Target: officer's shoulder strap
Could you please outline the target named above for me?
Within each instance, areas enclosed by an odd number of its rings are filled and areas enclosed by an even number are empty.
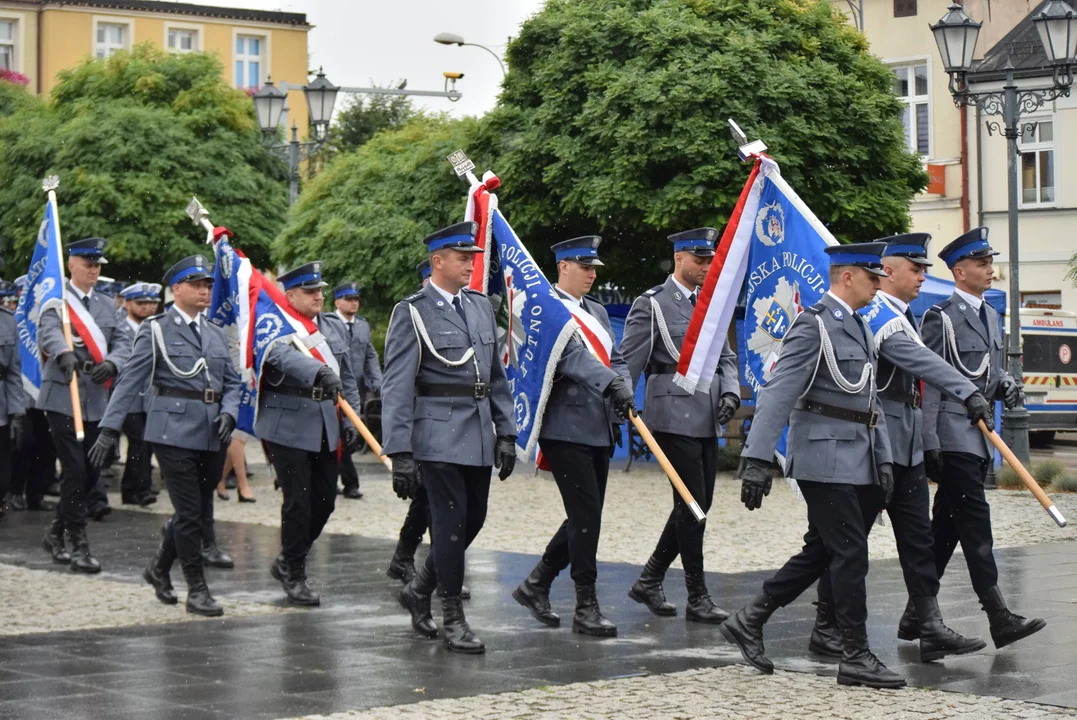
[[[163,318],[167,315],[167,311],[159,313],[149,317],[144,322],[159,320]]]
[[[338,323],[343,324],[344,322],[336,313],[330,312],[323,312],[319,315],[324,319],[328,319],[332,323]]]
[[[473,289],[468,287],[469,288],[463,288],[463,292],[484,297],[486,297],[486,294],[478,290]]]
[[[804,311],[813,315],[820,315],[825,308],[821,303],[817,303],[805,309]]]
[[[664,285],[657,285],[641,294],[646,297],[651,297],[656,295],[664,290]]]
[[[418,300],[424,296],[424,291],[421,290],[403,298],[402,302],[412,303]]]
[[[932,309],[936,310],[940,312],[951,306],[953,301],[952,297],[944,300],[932,306],[931,310]]]
[[[14,316],[14,314],[12,311],[5,307],[0,307],[0,313],[6,313],[6,314]]]

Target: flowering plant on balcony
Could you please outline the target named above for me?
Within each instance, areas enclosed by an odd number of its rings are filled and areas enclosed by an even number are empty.
[[[26,75],[12,70],[0,69],[0,81],[5,81],[24,87],[30,84],[30,80]]]

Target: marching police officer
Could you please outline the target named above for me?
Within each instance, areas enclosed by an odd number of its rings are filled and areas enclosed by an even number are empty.
[[[726,340],[709,393],[692,393],[673,384],[681,348],[698,295],[712,261],[717,230],[704,227],[669,236],[674,250],[674,271],[665,282],[638,297],[627,316],[621,350],[631,379],[646,373],[647,379],[643,416],[658,443],[705,513],[711,505],[717,471],[717,435],[740,406],[740,382],[736,356]],[[660,616],[675,616],[676,608],[666,600],[662,585],[666,570],[679,554],[683,560],[687,593],[686,619],[693,622],[721,623],[728,615],[711,601],[704,577],[703,541],[705,524],[698,522],[680,496],[674,491],[674,506],[656,546],[628,595]]]
[[[925,663],[952,654],[960,655],[981,650],[986,644],[980,639],[963,637],[945,626],[937,600],[939,585],[932,549],[928,484],[923,468],[922,427],[919,378],[963,405],[970,421],[992,418],[989,404],[972,383],[922,344],[908,303],[918,296],[929,263],[926,246],[931,236],[925,233],[912,233],[881,239],[887,244],[881,261],[886,275],[873,303],[859,311],[870,324],[879,353],[877,386],[880,402],[884,411],[894,466],[895,491],[886,511],[891,519],[912,610],[919,620],[920,658]],[[842,656],[842,640],[835,624],[833,593],[828,572],[818,582],[817,617],[808,648],[815,653],[836,657]]]
[[[336,313],[344,323],[346,328],[346,338],[349,342],[350,358],[361,398],[365,397],[368,392],[381,393],[382,373],[378,356],[371,339],[371,329],[365,318],[357,315],[360,301],[360,287],[358,282],[352,281],[337,286],[333,291]],[[352,499],[362,499],[357,471],[350,454],[344,454],[341,459],[341,479],[343,486],[343,496]]]
[[[887,669],[869,649],[867,634],[866,577],[868,570],[867,531],[880,509],[888,503],[894,487],[891,451],[884,414],[880,413],[876,385],[876,349],[870,329],[857,310],[871,303],[883,274],[881,256],[885,243],[868,243],[859,245],[826,247],[830,262],[830,289],[819,302],[800,314],[786,335],[772,377],[758,398],[754,422],[744,448],[739,476],[742,480],[742,500],[749,510],[758,508],[771,486],[771,458],[784,427],[790,425],[787,476],[796,478],[808,507],[809,526],[803,549],[763,584],[763,592],[719,627],[725,639],[738,645],[745,660],[764,673],[773,673],[773,665],[764,653],[762,626],[777,607],[788,605],[830,568],[837,624],[843,637],[843,652],[838,672],[838,684],[894,688],[906,685],[903,677]]]
[[[128,440],[127,454],[121,481],[121,498],[123,503],[147,506],[156,502],[152,487],[152,451],[149,443],[144,440],[147,415],[151,407],[152,393],[149,388],[144,388],[133,408],[124,419],[122,429]],[[131,331],[132,338],[136,337],[141,324],[156,313],[162,288],[158,283],[136,282],[121,291],[121,296],[124,300],[124,319]]]
[[[21,450],[25,433],[26,396],[23,389],[16,323],[13,312],[6,307],[0,307],[0,519],[5,514],[7,497],[14,467],[13,451]]]
[[[383,453],[393,459],[393,488],[401,498],[414,498],[420,482],[418,460],[431,511],[432,549],[414,578],[401,590],[400,601],[411,613],[413,628],[426,637],[437,638],[437,628],[430,614],[430,597],[436,587],[442,604],[444,640],[449,650],[466,653],[484,653],[484,643],[471,631],[464,615],[461,597],[465,552],[485,522],[492,466],[499,466],[502,481],[514,470],[516,428],[512,397],[499,355],[495,317],[486,295],[467,288],[472,274],[473,254],[482,250],[472,241],[478,224],[465,221],[424,237],[433,271],[428,285],[396,305],[387,335],[383,396]]]
[[[238,414],[241,381],[232,362],[223,330],[206,322],[201,313],[211,302],[213,275],[202,254],[184,258],[168,269],[163,282],[172,290],[174,302],[168,311],[145,320],[137,333],[130,361],[124,369],[101,422],[101,433],[89,455],[92,464],[102,464],[116,443],[132,407],[141,407],[145,397],[152,395],[145,422],[145,440],[156,454],[175,512],[164,528],[164,537],[155,556],[142,574],[162,603],[171,604],[178,602],[168,573],[178,556],[188,588],[186,610],[197,615],[218,616],[224,613],[211,594],[205,580],[202,552],[203,523],[212,522],[213,491],[222,473],[225,452]]]
[[[961,406],[928,387],[924,397],[924,451],[927,476],[938,484],[933,510],[934,559],[940,579],[958,542],[962,545],[972,584],[989,619],[990,631],[997,649],[1044,629],[1044,619],[1027,619],[1010,611],[998,586],[989,508],[984,491],[984,481],[994,452],[981,430],[965,422]],[[923,317],[921,331],[925,345],[971,380],[986,398],[1003,401],[1008,409],[1023,403],[1022,385],[1005,370],[1003,345],[996,311],[982,298],[994,278],[993,257],[998,254],[989,244],[987,227],[980,227],[963,234],[938,253],[953,274],[956,287],[951,297],[929,309]],[[914,639],[918,636],[917,609],[909,607],[899,626],[899,638]],[[993,428],[993,407],[985,422]]]
[[[278,342],[265,355],[255,434],[267,444],[283,495],[281,537],[283,550],[271,567],[271,575],[281,583],[290,603],[307,606],[320,605],[320,598],[308,585],[306,567],[307,554],[334,510],[339,469],[337,451],[342,442],[345,455],[354,452],[359,443],[359,433],[347,419],[339,420],[336,402],[339,394],[355,409],[360,403],[345,328],[338,315],[323,312],[323,262],[315,261],[298,266],[278,277],[289,302],[299,313],[316,322],[320,332],[309,337],[322,359],[303,354],[292,343]]]
[[[571,564],[571,575],[576,587],[577,602],[572,631],[602,637],[615,637],[618,628],[601,613],[594,586],[597,579],[597,554],[605,492],[612,448],[621,442],[620,424],[634,407],[628,369],[617,350],[606,310],[598,301],[586,295],[596,279],[596,267],[604,265],[598,257],[599,236],[584,236],[555,244],[551,248],[559,265],[555,290],[583,327],[587,327],[598,347],[590,347],[578,338],[566,348],[557,366],[557,374],[546,403],[538,440],[545,465],[552,471],[568,516],[550,540],[540,561],[512,595],[517,602],[528,608],[536,619],[549,626],[558,627],[561,619],[549,606],[550,585],[559,572]],[[591,353],[606,358],[608,366]]]
[[[107,383],[117,375],[129,358],[131,350],[130,329],[116,317],[114,301],[94,290],[108,241],[103,238],[88,238],[67,244],[69,281],[64,294],[71,311],[74,348],[69,347],[65,339],[59,309],[41,313],[38,325],[38,341],[41,352],[47,359],[43,366],[41,387],[36,407],[44,411],[62,470],[61,497],[54,520],[42,543],[56,563],[69,564],[73,570],[92,573],[100,572],[100,564],[90,551],[85,526],[87,515],[99,520],[109,513],[107,498],[99,481],[99,472],[87,462],[86,454],[97,439],[99,422],[109,401]],[[77,438],[73,419],[69,383],[76,372],[85,434],[81,443]],[[72,545],[72,553],[68,555],[64,542],[64,531]]]

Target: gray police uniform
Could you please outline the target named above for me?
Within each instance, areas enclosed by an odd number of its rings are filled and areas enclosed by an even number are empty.
[[[646,375],[646,393],[642,415],[658,443],[704,512],[708,511],[712,501],[717,468],[717,439],[720,429],[716,421],[716,410],[722,395],[734,395],[739,403],[740,387],[737,357],[726,338],[709,392],[690,392],[673,383],[681,349],[694,308],[694,296],[686,295],[671,275],[663,284],[652,288],[636,299],[627,317],[621,348],[631,378],[637,383],[641,375]],[[679,554],[687,574],[702,575],[704,569],[703,540],[705,525],[698,522],[677,492],[673,492],[674,506],[648,564],[660,577]]]
[[[356,315],[349,322],[340,312],[335,313],[345,326],[345,336],[348,341],[351,361],[361,400],[370,392],[381,392],[382,373],[377,352],[372,342],[370,325],[364,318]],[[340,470],[341,480],[346,495],[358,496],[359,476],[351,455],[346,453],[341,456]],[[358,283],[349,283],[337,287],[334,294],[339,298],[349,294],[359,295]],[[354,409],[359,412],[360,406]]]
[[[122,429],[127,438],[127,453],[120,485],[122,502],[126,504],[148,505],[156,500],[152,490],[152,448],[144,439],[146,419],[151,407],[153,395],[151,379],[147,377],[147,385],[124,420]],[[160,286],[143,283],[136,283],[123,292],[128,299],[156,299],[156,294],[160,292]],[[127,323],[131,331],[133,341],[143,324],[139,325],[127,315],[125,309],[122,321]],[[151,297],[150,293],[155,287],[156,291]]]
[[[868,571],[868,530],[883,502],[877,484],[877,465],[893,462],[886,424],[875,389],[876,347],[868,324],[827,292],[821,301],[798,316],[784,339],[772,376],[758,398],[755,416],[742,456],[770,462],[786,423],[790,427],[786,474],[796,479],[808,506],[809,527],[802,550],[765,583],[762,590],[781,607],[792,602],[830,567],[837,623],[842,630],[863,627],[867,616],[865,579]]]
[[[203,523],[212,523],[213,491],[220,480],[227,448],[221,446],[213,421],[222,413],[237,419],[242,383],[230,357],[224,331],[196,315],[197,331],[190,326],[174,306],[165,313],[151,317],[141,324],[129,362],[120,376],[100,426],[120,432],[132,408],[140,409],[148,402],[143,439],[156,453],[175,513],[166,526],[164,545],[164,573],[177,555],[187,576],[193,567],[201,572]]]
[[[84,527],[87,513],[99,517],[108,509],[108,501],[96,470],[86,463],[86,454],[98,437],[98,424],[108,403],[109,391],[105,384],[94,382],[89,375],[95,363],[81,338],[73,331],[74,353],[78,362],[77,375],[85,435],[81,443],[76,439],[69,386],[56,362],[57,355],[70,350],[65,340],[59,311],[42,312],[38,328],[38,342],[42,353],[47,359],[43,367],[41,388],[36,406],[45,412],[62,470],[61,497],[56,514],[65,528]],[[102,333],[109,349],[102,360],[111,363],[120,372],[130,356],[132,340],[129,326],[117,319],[113,299],[93,290],[82,299],[69,281],[65,294],[73,302],[83,302]]]
[[[404,299],[394,309],[386,340],[382,403],[383,454],[411,453],[422,465],[422,481],[430,502],[433,551],[426,557],[427,571],[437,579],[439,595],[446,598],[460,595],[464,566],[464,553],[485,522],[496,436],[516,436],[513,401],[498,353],[497,327],[489,301],[484,294],[465,289],[457,297],[464,316],[430,282],[424,289]]]
[[[5,308],[0,308],[0,504],[4,503],[10,486],[13,466],[13,450],[10,429],[13,422],[22,422],[26,412],[26,395],[22,386],[20,355],[14,314]]]

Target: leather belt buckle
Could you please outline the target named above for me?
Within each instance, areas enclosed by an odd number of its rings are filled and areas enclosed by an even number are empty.
[[[474,399],[479,400],[485,399],[488,395],[488,384],[484,383],[476,383],[473,387],[473,395]]]
[[[322,386],[316,386],[312,388],[311,395],[311,399],[315,401],[321,401],[326,398],[324,398],[324,392]]]
[[[92,372],[95,366],[94,360],[83,361],[80,371],[83,373],[88,374]]]
[[[203,392],[203,402],[207,404],[215,404],[217,401],[217,395],[216,391],[211,388],[206,388]]]
[[[876,409],[871,411],[869,420],[867,426],[870,429],[874,429],[878,425],[879,417],[879,410]]]

